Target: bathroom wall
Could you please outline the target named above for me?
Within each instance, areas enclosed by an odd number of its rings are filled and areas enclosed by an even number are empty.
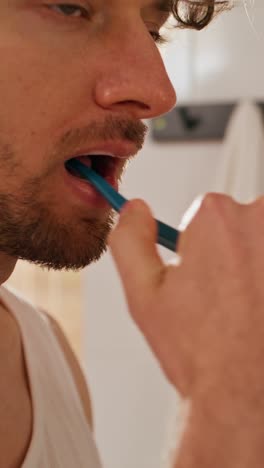
[[[165,468],[164,456],[167,450],[167,437],[168,425],[174,413],[173,404],[176,398],[176,391],[170,387],[141,335],[129,317],[121,285],[110,255],[106,254],[98,263],[87,268],[83,275],[83,293],[85,298],[83,340],[83,361],[91,389],[95,415],[96,439],[106,468]],[[264,39],[253,31],[242,7],[226,13],[204,32],[194,33],[178,32],[174,44],[169,47],[164,59],[169,73],[178,93],[179,102],[207,102],[248,98],[264,98],[264,63],[262,50]],[[221,142],[192,144],[155,144],[149,135],[145,146],[138,157],[131,165],[124,180],[121,192],[128,197],[140,197],[148,201],[157,217],[175,226],[179,223],[184,212],[197,195],[212,191],[212,178],[221,154]],[[264,17],[264,8],[257,8],[257,17],[259,23],[260,16]],[[169,259],[172,255],[160,247],[164,259]]]

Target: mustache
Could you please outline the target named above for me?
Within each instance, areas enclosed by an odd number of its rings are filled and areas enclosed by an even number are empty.
[[[88,126],[68,130],[61,138],[55,149],[56,154],[68,154],[75,151],[79,147],[84,146],[97,141],[103,142],[111,140],[125,140],[133,143],[138,151],[140,151],[144,144],[145,138],[148,128],[142,121],[133,121],[125,118],[119,119],[109,115],[103,122],[94,121],[90,122]]]

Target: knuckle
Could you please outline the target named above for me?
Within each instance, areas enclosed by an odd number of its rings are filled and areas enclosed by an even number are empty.
[[[186,212],[179,227],[181,230],[192,229],[196,227],[197,230],[204,229],[207,225],[207,227],[211,227],[213,223],[221,224],[225,224],[224,220],[228,217],[227,214],[232,206],[234,202],[229,196],[216,193],[208,193],[203,196],[197,198]]]
[[[222,246],[229,258],[230,266],[232,265],[237,269],[238,265],[244,264],[247,253],[245,241],[243,218],[246,213],[246,205],[238,203],[231,197],[225,194],[209,193],[207,197],[205,197],[204,204],[204,208],[207,213],[209,220],[214,227],[218,237],[218,241]],[[263,209],[264,207],[264,200],[263,202]]]
[[[207,210],[212,210],[210,209],[217,210],[221,210],[230,209],[230,207],[234,205],[234,200],[229,196],[225,194],[223,194],[211,192],[206,194],[202,202],[202,203],[201,207]]]
[[[230,260],[230,264],[237,265],[244,260],[245,254],[245,250],[242,217],[246,210],[243,210],[244,206],[238,203],[231,197],[229,195],[211,192],[205,195],[201,204],[200,215],[198,216],[196,230],[205,232],[207,233],[203,237],[208,240],[208,232],[214,238],[213,242],[216,244],[219,251],[225,251]],[[264,200],[263,202],[263,209],[264,207]]]
[[[238,203],[231,197],[229,195],[216,193],[210,193],[205,196],[201,206],[201,211],[203,215],[209,222],[224,226],[227,229],[236,223],[237,217],[241,212],[241,208],[244,206]]]

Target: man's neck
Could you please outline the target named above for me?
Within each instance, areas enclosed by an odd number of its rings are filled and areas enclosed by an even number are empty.
[[[8,255],[4,253],[0,252],[0,286],[6,281],[7,281],[13,272],[14,269],[17,261],[17,259]]]

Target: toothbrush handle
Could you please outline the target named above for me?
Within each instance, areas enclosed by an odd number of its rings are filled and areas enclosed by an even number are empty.
[[[108,201],[114,209],[119,213],[124,205],[128,200],[120,194],[110,185],[98,174],[94,171],[77,160],[72,161],[68,161],[67,166],[76,170],[95,186],[95,187]],[[176,252],[177,242],[180,232],[168,225],[158,220],[156,220],[158,226],[158,230],[157,243],[165,247],[174,252]]]
[[[181,231],[179,231],[164,223],[158,220],[156,220],[158,225],[158,238],[157,242],[161,245],[174,252],[176,252],[177,244],[180,232]]]

